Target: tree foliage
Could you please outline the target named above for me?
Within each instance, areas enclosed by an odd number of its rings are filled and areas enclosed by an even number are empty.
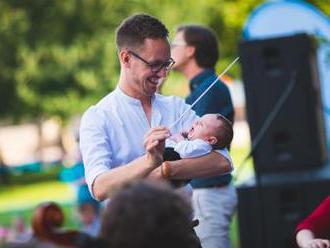
[[[183,0],[179,1],[171,0],[72,0],[68,1],[48,0],[0,0],[0,9],[0,118],[8,118],[17,120],[56,115],[64,119],[81,112],[115,87],[119,71],[119,67],[114,40],[115,29],[122,19],[134,13],[142,12],[151,14],[161,19],[167,26],[173,36],[176,25],[183,23],[198,23],[207,25],[214,29],[220,38],[222,61],[219,66],[226,64],[237,54],[237,44],[241,37],[241,30],[250,12],[263,1],[257,0]],[[330,6],[321,0],[310,1],[318,6],[326,13],[330,14]]]

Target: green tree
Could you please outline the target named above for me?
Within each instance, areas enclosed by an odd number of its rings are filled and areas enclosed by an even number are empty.
[[[263,2],[259,0],[182,0],[180,2],[173,0],[74,0],[66,1],[50,0],[0,0],[0,118],[18,120],[45,117],[56,115],[64,120],[76,113],[80,113],[115,87],[119,71],[119,67],[114,40],[115,29],[124,18],[134,13],[142,12],[154,15],[163,21],[173,36],[176,25],[183,23],[194,23],[207,25],[214,29],[218,35],[221,45],[221,59],[218,65],[218,71],[222,70],[237,54],[237,45],[240,40],[243,26],[252,10]],[[326,1],[316,0],[310,2],[318,7],[329,16],[330,8]],[[238,65],[230,71],[238,75]]]
[[[2,42],[0,46],[1,64],[0,78],[1,82],[1,117],[20,118],[33,118],[44,116],[57,115],[64,119],[75,113],[80,112],[99,97],[112,89],[117,75],[113,73],[118,70],[118,63],[115,54],[114,35],[113,31],[123,16],[127,15],[123,2],[119,1],[86,0],[64,1],[49,0],[13,1],[1,1],[0,10],[0,33]],[[121,13],[121,15],[109,14],[110,13]]]

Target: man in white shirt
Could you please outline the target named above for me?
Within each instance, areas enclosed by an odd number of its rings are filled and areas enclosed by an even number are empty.
[[[117,30],[116,40],[121,68],[119,81],[116,89],[86,111],[82,118],[80,130],[80,147],[85,167],[86,181],[93,196],[98,200],[109,198],[124,184],[133,180],[149,176],[155,179],[186,179],[223,174],[232,171],[232,165],[227,150],[220,150],[198,158],[180,160],[166,163],[166,168],[162,168],[165,164],[162,156],[166,139],[170,136],[169,126],[177,120],[189,107],[182,99],[173,96],[167,97],[156,94],[158,84],[166,77],[174,62],[170,55],[170,48],[167,28],[158,20],[148,15],[139,14],[130,17],[123,21]],[[176,133],[183,129],[187,129],[197,117],[193,111],[189,110],[179,123],[170,132]],[[166,171],[166,175],[162,174],[161,171]]]

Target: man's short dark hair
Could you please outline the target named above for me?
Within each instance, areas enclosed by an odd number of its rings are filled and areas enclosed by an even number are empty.
[[[152,39],[166,39],[168,36],[168,31],[164,24],[154,17],[144,14],[138,14],[129,17],[124,20],[120,25],[117,30],[116,35],[116,42],[118,50],[125,48],[134,48],[143,45],[145,39],[149,38]]]
[[[217,143],[214,145],[213,146],[214,149],[218,149],[229,148],[230,145],[233,138],[233,129],[232,124],[227,118],[220,114],[217,114],[217,120],[221,120],[221,124],[219,128],[218,127]]]
[[[197,25],[182,25],[177,28],[177,33],[182,31],[186,44],[195,47],[196,51],[195,52],[195,58],[198,65],[203,68],[214,68],[219,56],[218,42],[217,37],[214,32],[210,29],[206,27]]]

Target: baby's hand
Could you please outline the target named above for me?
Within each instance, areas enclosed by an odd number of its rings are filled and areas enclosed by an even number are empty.
[[[170,139],[177,143],[185,139],[183,135],[182,137],[182,134],[178,133],[179,134],[175,134],[170,137]]]

